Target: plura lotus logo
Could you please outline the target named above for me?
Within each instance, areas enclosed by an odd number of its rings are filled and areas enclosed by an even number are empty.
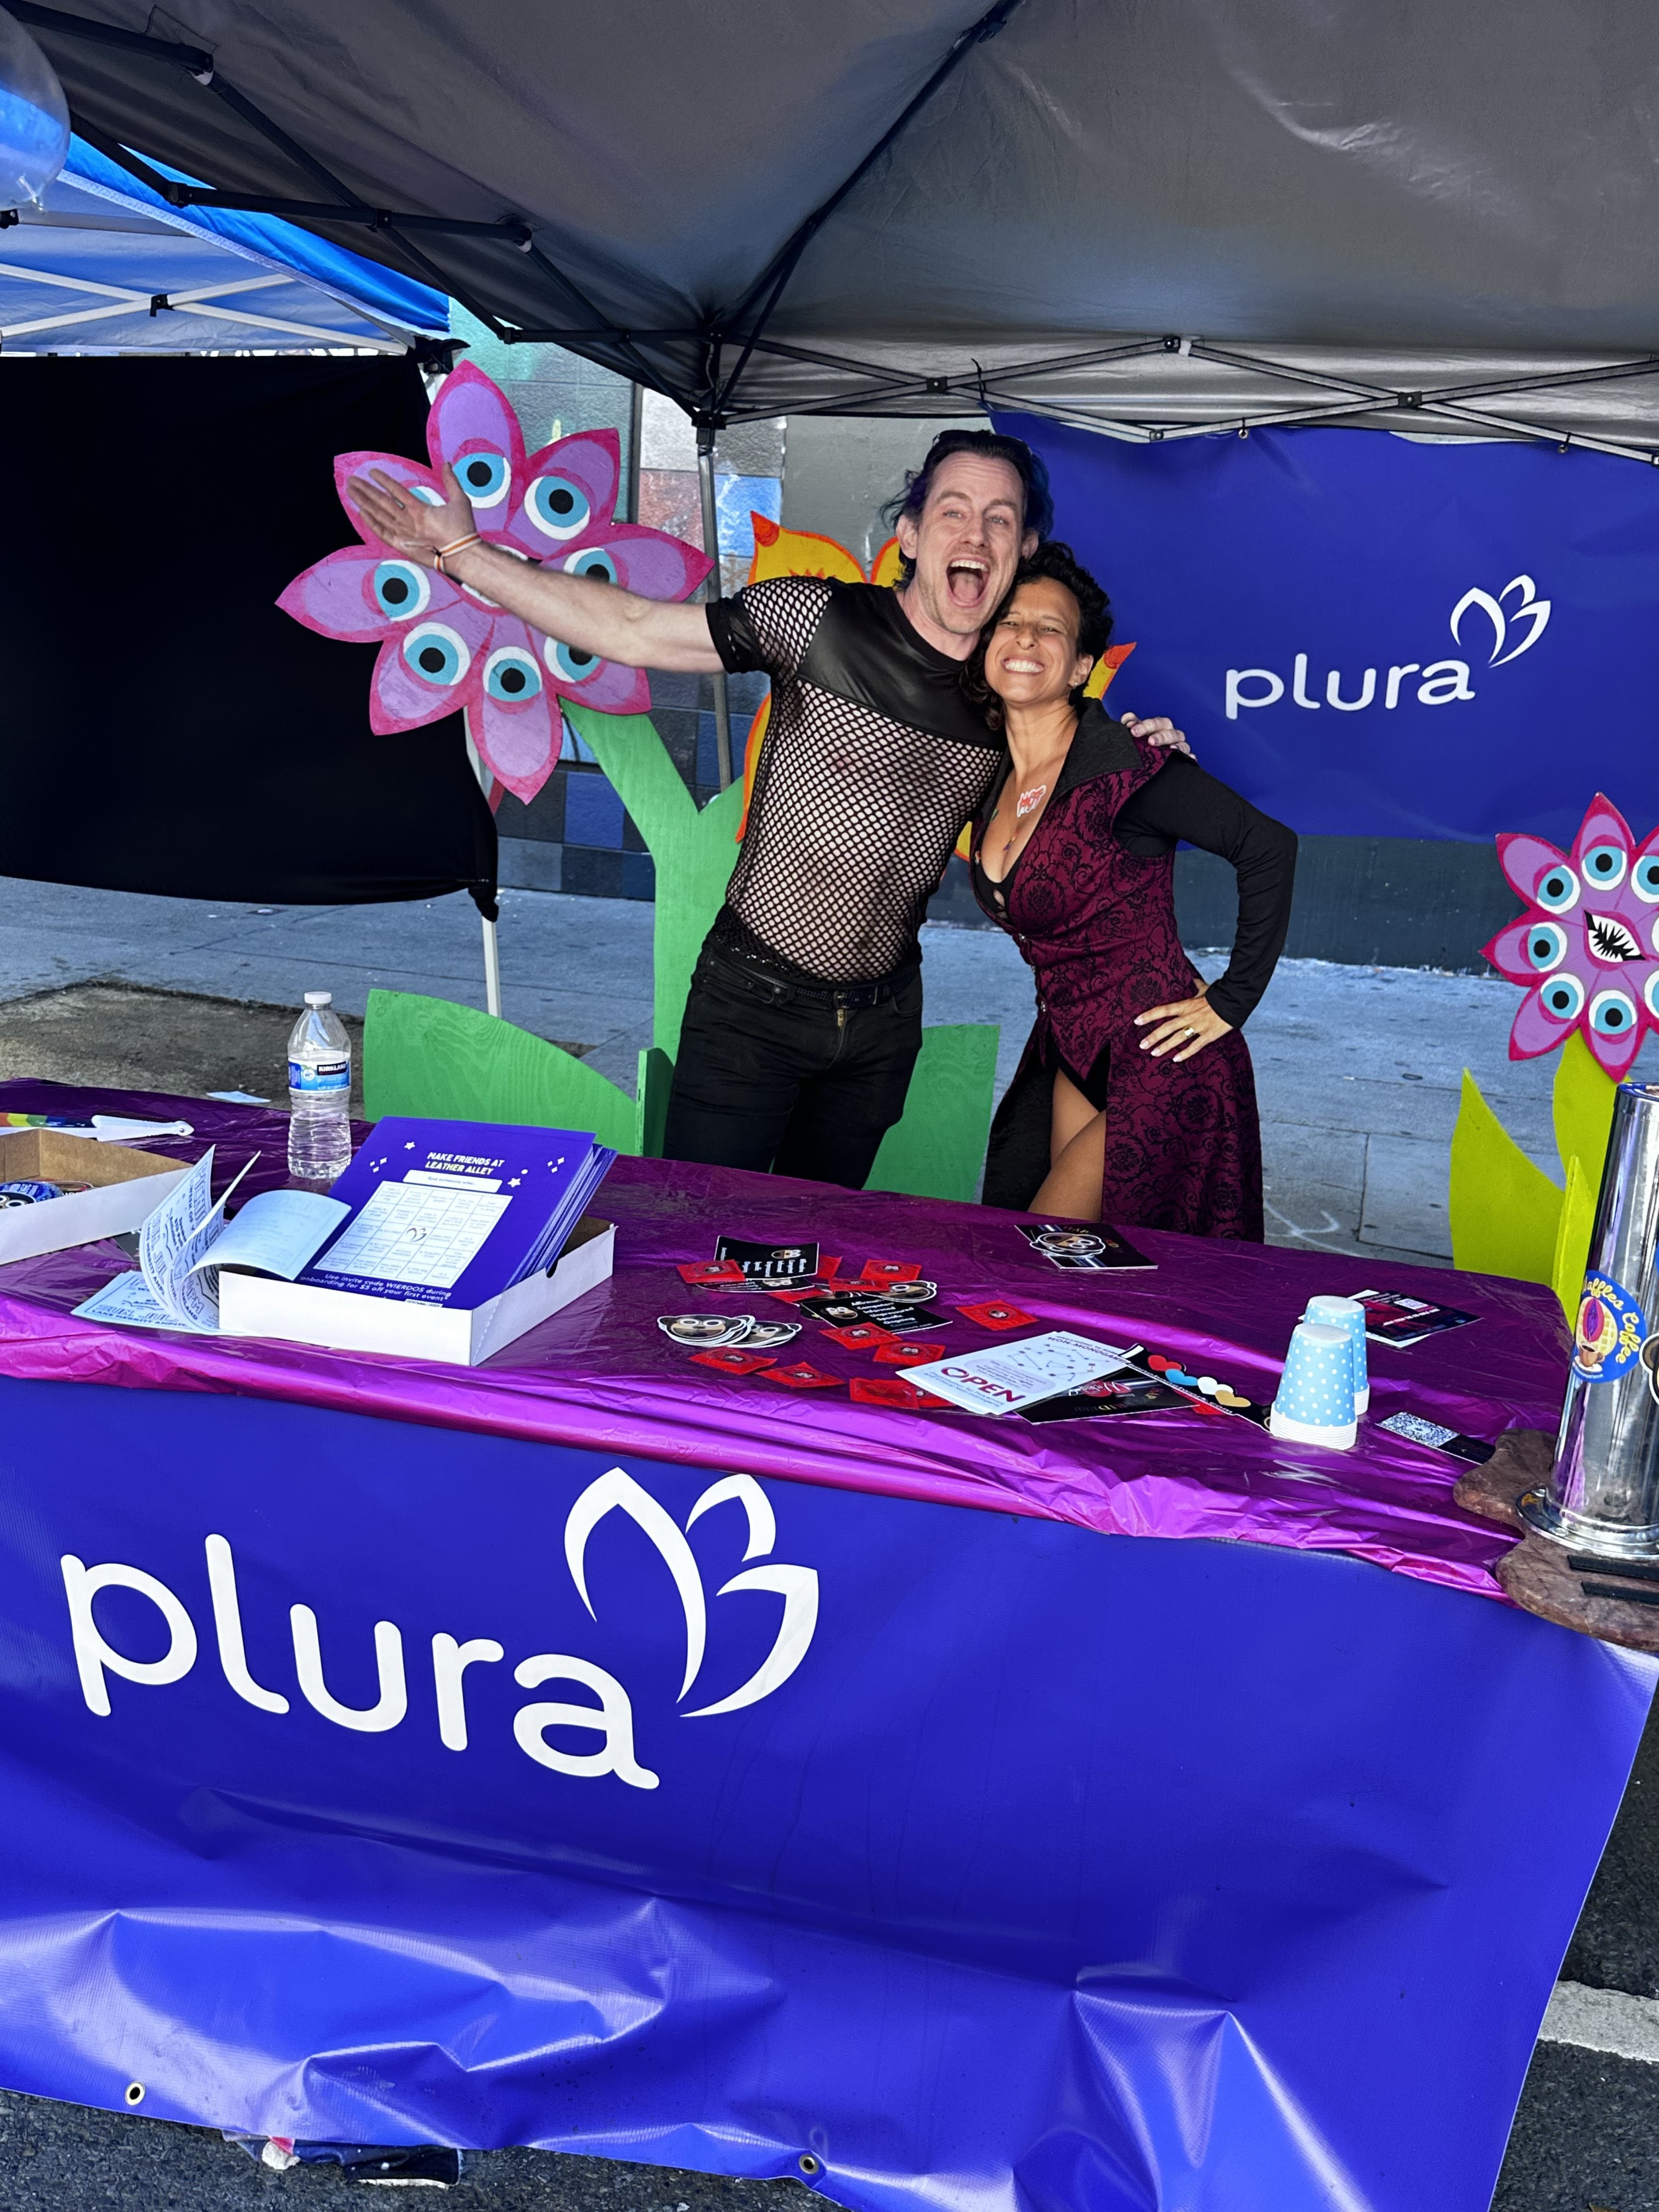
[[[736,1712],[775,1693],[799,1668],[812,1642],[818,1617],[819,1583],[816,1569],[772,1559],[777,1533],[771,1500],[752,1476],[722,1475],[698,1496],[682,1529],[659,1499],[618,1466],[591,1482],[574,1499],[565,1521],[563,1557],[576,1594],[591,1620],[598,1618],[588,1585],[587,1547],[600,1522],[618,1512],[641,1530],[666,1567],[684,1620],[684,1666],[676,1703],[682,1719],[708,1720]],[[76,1672],[87,1710],[103,1719],[112,1717],[109,1677],[155,1688],[182,1680],[196,1666],[200,1644],[196,1617],[177,1591],[143,1568],[114,1561],[92,1565],[68,1553],[60,1559]],[[636,1758],[634,1704],[623,1681],[590,1659],[567,1652],[536,1652],[516,1663],[512,1680],[529,1690],[553,1682],[578,1685],[598,1702],[545,1701],[520,1706],[511,1717],[512,1738],[532,1761],[562,1775],[593,1778],[612,1774],[633,1788],[656,1789],[660,1778]],[[769,1653],[743,1681],[689,1708],[685,1705],[708,1663],[711,1601],[686,1532],[721,1505],[741,1509],[745,1537],[740,1568],[720,1581],[711,1602],[753,1593],[781,1599],[781,1614]],[[345,1705],[327,1688],[319,1616],[309,1605],[289,1606],[295,1684],[307,1705],[334,1725],[365,1735],[383,1734],[403,1724],[410,1711],[403,1629],[390,1620],[375,1622],[373,1635],[379,1697],[371,1706]],[[205,1537],[205,1591],[222,1674],[238,1698],[273,1717],[289,1714],[289,1697],[253,1677],[245,1640],[242,1592],[230,1543],[216,1533]],[[469,1748],[468,1670],[503,1662],[506,1647],[493,1637],[459,1639],[441,1630],[429,1638],[439,1741],[453,1753]],[[133,1591],[153,1604],[168,1638],[160,1658],[136,1660],[113,1643],[94,1618],[94,1599],[107,1588]]]
[[[1406,703],[1433,708],[1474,700],[1471,662],[1461,657],[1365,668],[1352,688],[1340,667],[1328,670],[1322,698],[1316,675],[1310,690],[1310,653],[1303,650],[1293,654],[1290,679],[1267,666],[1227,670],[1224,701],[1226,719],[1237,720],[1241,711],[1270,708],[1286,698],[1294,708],[1316,711],[1325,706],[1341,713],[1358,713],[1376,706],[1389,713]],[[1551,618],[1551,601],[1538,597],[1533,578],[1522,573],[1495,595],[1477,586],[1464,592],[1452,610],[1449,625],[1454,643],[1475,654],[1487,644],[1486,628],[1491,626],[1491,647],[1482,666],[1491,670],[1510,664],[1539,643]]]
[[[1540,639],[1551,619],[1551,601],[1538,599],[1533,579],[1523,573],[1515,578],[1495,597],[1479,588],[1469,589],[1457,603],[1449,619],[1454,641],[1462,644],[1462,627],[1466,618],[1478,611],[1491,623],[1493,634],[1492,647],[1486,664],[1490,668],[1506,665],[1530,649]],[[1516,606],[1507,611],[1504,603],[1516,596]],[[1479,626],[1471,622],[1472,634]]]

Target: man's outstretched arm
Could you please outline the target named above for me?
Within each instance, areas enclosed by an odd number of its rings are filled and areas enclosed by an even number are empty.
[[[711,640],[705,606],[648,599],[605,580],[534,565],[480,542],[445,557],[444,571],[540,630],[580,651],[623,665],[670,672],[714,672],[723,665]],[[447,500],[441,507],[427,504],[380,470],[350,479],[349,495],[370,530],[409,556],[431,568],[437,551],[473,535],[473,512],[451,468],[445,466]]]

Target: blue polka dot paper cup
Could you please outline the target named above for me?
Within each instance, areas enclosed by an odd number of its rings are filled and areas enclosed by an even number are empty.
[[[1310,1300],[1303,1319],[1322,1325],[1340,1328],[1348,1334],[1352,1346],[1355,1412],[1362,1415],[1369,1409],[1370,1395],[1364,1309],[1353,1299],[1322,1294]]]
[[[1281,1439],[1340,1449],[1352,1448],[1357,1437],[1350,1340],[1345,1329],[1304,1321],[1292,1334],[1277,1395],[1269,1411],[1269,1432]]]

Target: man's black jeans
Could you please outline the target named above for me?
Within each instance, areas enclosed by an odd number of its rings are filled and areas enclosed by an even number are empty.
[[[899,1120],[921,1040],[922,986],[916,968],[862,991],[811,993],[775,979],[710,947],[700,957],[688,1000],[663,1146],[668,1158],[787,1175],[862,1188],[886,1130]]]

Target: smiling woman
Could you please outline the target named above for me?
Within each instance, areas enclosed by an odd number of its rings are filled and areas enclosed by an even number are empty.
[[[1012,933],[1038,980],[1036,1027],[994,1128],[985,1182],[986,1202],[1073,1218],[1259,1240],[1262,1235],[1260,1144],[1250,1056],[1238,1030],[1269,981],[1287,929],[1297,840],[1182,755],[1162,752],[1085,697],[1084,687],[1112,631],[1107,596],[1064,545],[1050,542],[1024,562],[967,679],[1007,738],[1007,758],[975,826],[974,890],[984,909]],[[1173,906],[1173,855],[1180,840],[1224,854],[1239,872],[1239,918],[1231,966],[1212,989],[1197,979],[1181,947]]]

